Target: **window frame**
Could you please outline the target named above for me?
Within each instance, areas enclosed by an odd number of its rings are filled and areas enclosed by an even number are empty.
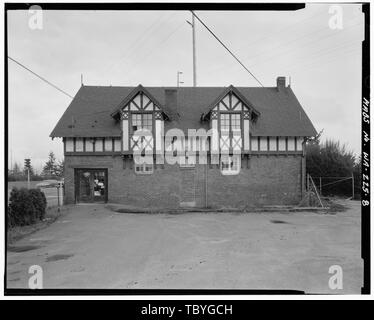
[[[229,156],[221,156],[220,161],[220,170],[222,175],[237,175],[240,173],[241,167],[241,155],[231,155]],[[231,166],[230,168],[230,162],[231,162],[233,158],[235,158],[237,162],[237,169],[233,170]],[[229,160],[227,164],[228,164],[229,167],[224,169],[223,166],[225,159],[226,158]]]
[[[235,131],[240,132],[242,131],[242,112],[238,111],[231,111],[233,112],[227,111],[220,111],[219,116],[219,123],[220,131],[231,133]],[[237,128],[233,129],[233,123],[232,125],[233,116],[238,116],[239,118],[240,119],[235,119],[237,125],[238,122],[239,124],[239,128]],[[222,122],[222,120],[228,121],[228,125],[227,124],[223,125],[225,126],[225,129],[223,129]],[[225,116],[229,118],[227,119],[222,119],[222,116]],[[227,125],[228,126],[228,130],[227,127]]]
[[[139,130],[140,128],[145,129],[146,129],[153,133],[154,127],[154,117],[153,112],[142,112],[134,111],[136,112],[131,112],[131,134],[135,134],[133,133],[137,130]],[[137,128],[138,129],[134,130],[134,116],[140,116],[140,119],[141,127],[137,127]],[[145,120],[145,116],[150,116],[150,119],[147,119],[148,125],[147,123],[147,127],[144,127]],[[150,122],[151,128],[149,128],[149,120]]]

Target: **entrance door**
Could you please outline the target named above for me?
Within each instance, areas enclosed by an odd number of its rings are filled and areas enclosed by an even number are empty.
[[[76,169],[75,176],[75,184],[76,202],[78,203],[107,202],[107,169]]]

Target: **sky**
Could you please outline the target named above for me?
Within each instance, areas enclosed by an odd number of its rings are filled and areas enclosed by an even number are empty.
[[[359,4],[342,4],[342,28],[331,28],[331,22],[336,11],[329,13],[330,4],[307,4],[305,9],[294,11],[199,11],[195,12],[240,59],[265,87],[275,86],[277,76],[285,76],[317,131],[323,130],[322,140],[329,139],[338,140],[357,155],[361,153],[360,121],[361,99],[361,42],[363,38],[363,15]],[[29,23],[35,14],[25,10],[8,11],[8,56],[12,57],[71,95],[75,95],[81,85],[81,74],[85,85],[142,86],[176,86],[177,71],[184,72],[181,76],[182,86],[192,86],[192,28],[185,20],[191,21],[191,12],[184,11],[42,11],[42,29],[31,29]],[[51,150],[59,160],[63,159],[63,145],[61,139],[51,139],[49,135],[71,101],[69,97],[39,79],[12,61],[8,60],[8,84],[9,162],[23,164],[23,159],[30,158],[34,169],[40,171]],[[260,86],[228,53],[200,23],[196,22],[197,86]]]

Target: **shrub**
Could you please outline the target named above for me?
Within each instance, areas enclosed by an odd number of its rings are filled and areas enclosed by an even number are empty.
[[[45,215],[45,211],[47,206],[47,201],[44,193],[39,189],[30,189],[29,192],[29,196],[30,196],[36,210],[37,216],[37,218],[41,220],[44,219]]]
[[[46,199],[44,193],[38,189],[32,189],[20,188],[22,189],[13,188],[10,195],[8,211],[8,224],[10,227],[17,226],[29,225],[34,223],[38,220],[43,219],[45,215],[46,203]]]

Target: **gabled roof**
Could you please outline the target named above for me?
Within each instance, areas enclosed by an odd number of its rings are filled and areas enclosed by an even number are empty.
[[[209,109],[208,112],[204,113],[201,118],[205,118],[216,105],[228,94],[232,92],[233,93],[237,96],[237,98],[249,108],[250,108],[253,113],[258,117],[260,114],[260,112],[256,110],[256,109],[251,102],[247,100],[247,98],[240,93],[233,85],[228,86],[230,87],[225,88],[219,96],[209,105]]]
[[[136,87],[135,87],[133,91],[125,97],[113,111],[111,114],[112,117],[116,117],[124,106],[126,106],[130,101],[134,99],[136,95],[142,92],[143,93],[155,104],[157,105],[166,116],[168,118],[170,118],[167,113],[163,110],[161,103],[157,101],[157,99],[150,93],[140,84]]]
[[[137,87],[91,86],[82,86],[57,124],[50,136],[55,137],[94,137],[121,136],[121,129],[119,123],[111,115],[115,109],[127,98],[132,94]],[[246,99],[260,114],[256,122],[252,127],[252,136],[314,136],[317,132],[290,87],[279,89],[275,87],[235,87],[235,94],[240,94],[240,99]],[[152,96],[166,114],[178,114],[179,116],[165,122],[165,130],[172,128],[179,128],[186,132],[190,129],[208,128],[209,123],[200,121],[202,114],[207,114],[218,99],[229,87],[145,87],[146,93]],[[178,110],[171,109],[165,105],[165,89],[176,89]]]

